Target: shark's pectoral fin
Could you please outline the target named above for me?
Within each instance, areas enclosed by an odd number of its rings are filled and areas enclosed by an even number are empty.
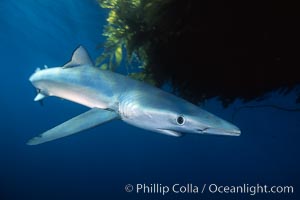
[[[50,141],[70,135],[96,126],[112,120],[119,117],[119,115],[113,111],[104,110],[96,108],[94,108],[73,118],[47,131],[36,137],[35,137],[28,141],[27,145],[35,145],[43,143]]]

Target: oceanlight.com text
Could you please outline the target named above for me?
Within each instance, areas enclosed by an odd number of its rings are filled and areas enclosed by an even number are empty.
[[[134,185],[128,183],[125,187],[125,191],[129,193],[133,192],[137,194],[152,194],[165,195],[173,193],[174,194],[216,194],[244,194],[253,196],[259,194],[294,194],[294,187],[286,185],[287,186],[272,186],[261,184],[249,185],[251,184],[231,185],[209,184],[197,184],[189,183],[183,184],[177,183],[170,185],[158,183],[153,183],[149,184],[143,183],[139,183]]]
[[[293,194],[294,192],[294,187],[292,186],[274,186],[262,185],[258,184],[254,185],[245,184],[237,186],[226,186],[214,184],[210,184],[209,186],[208,184],[208,190],[210,193],[233,194],[248,194],[254,196],[252,195],[261,194]]]

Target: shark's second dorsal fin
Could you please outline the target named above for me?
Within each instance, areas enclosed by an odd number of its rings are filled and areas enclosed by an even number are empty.
[[[87,52],[84,47],[80,46],[73,52],[73,54],[70,62],[66,63],[63,67],[64,68],[69,68],[78,66],[83,65],[88,65],[93,66],[93,62],[91,60]]]

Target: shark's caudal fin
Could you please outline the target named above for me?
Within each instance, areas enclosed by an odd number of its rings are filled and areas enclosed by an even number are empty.
[[[63,67],[64,68],[69,68],[78,66],[83,65],[89,65],[93,66],[93,63],[84,47],[80,46],[73,52],[73,54],[70,62],[66,63]]]
[[[118,118],[118,114],[112,111],[104,110],[96,108],[94,108],[73,118],[47,131],[40,135],[29,140],[27,144],[30,145],[35,145],[43,143],[74,134],[81,131],[91,128],[104,123],[112,120],[116,118]]]

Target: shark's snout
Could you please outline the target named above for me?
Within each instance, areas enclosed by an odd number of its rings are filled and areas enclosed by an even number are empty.
[[[194,119],[193,127],[196,128],[196,132],[202,134],[225,135],[228,136],[238,136],[241,134],[241,130],[236,126],[233,124],[214,115],[207,112],[202,111],[202,115],[201,115]]]

